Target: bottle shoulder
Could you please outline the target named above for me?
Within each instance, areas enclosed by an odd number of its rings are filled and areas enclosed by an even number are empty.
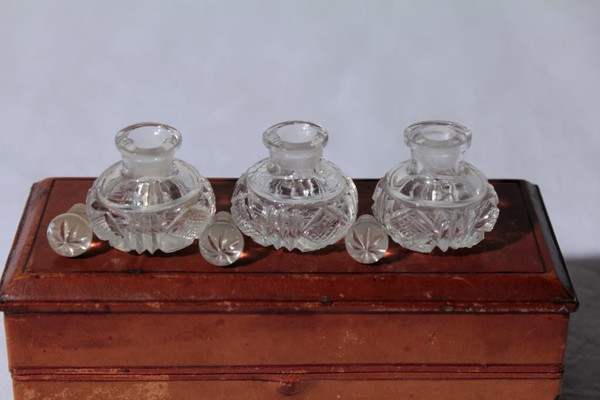
[[[401,201],[416,202],[423,206],[447,207],[464,206],[481,200],[487,193],[490,187],[486,176],[474,166],[462,161],[459,173],[452,175],[446,175],[422,173],[418,174],[414,172],[413,161],[408,160],[389,171],[379,182],[378,189],[388,195]]]
[[[192,166],[186,162],[175,158],[173,164],[173,173],[168,176],[154,177],[129,177],[123,173],[123,162],[117,162],[106,169],[95,181],[89,193],[95,196],[106,206],[133,211],[137,208],[142,208],[146,211],[151,211],[155,209],[179,203],[184,203],[196,197],[201,193],[209,196],[214,203],[214,194],[209,182]]]
[[[349,195],[357,197],[356,188],[351,178],[347,175],[336,165],[324,159],[319,160],[315,169],[299,171],[281,171],[274,167],[267,158],[260,161],[247,170],[240,179],[250,191],[268,201],[302,205],[303,203],[312,204],[331,201],[342,195]]]

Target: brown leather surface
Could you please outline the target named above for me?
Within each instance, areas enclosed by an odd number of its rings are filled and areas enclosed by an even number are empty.
[[[247,308],[252,310],[278,308],[337,310],[375,309],[393,311],[545,311],[568,312],[576,309],[576,301],[536,187],[523,181],[508,180],[492,181],[499,195],[501,212],[496,228],[474,248],[424,254],[407,251],[393,242],[386,257],[376,265],[366,266],[353,261],[346,253],[342,241],[319,252],[305,253],[260,247],[247,237],[243,258],[231,268],[216,268],[203,260],[196,245],[171,254],[137,254],[120,252],[97,240],[90,251],[83,256],[71,259],[61,257],[52,252],[45,239],[45,231],[50,220],[76,202],[83,202],[93,180],[81,178],[57,178],[46,180],[34,186],[2,283],[0,307],[7,311],[91,311],[108,308],[114,311],[186,311],[202,308],[218,310]],[[235,179],[211,179],[221,209],[227,209]],[[356,180],[360,196],[360,213],[369,212],[375,180]]]
[[[396,400],[400,399],[423,400],[443,399],[448,400],[554,400],[559,388],[559,381],[548,379],[462,379],[453,380],[442,379],[438,376],[430,375],[425,378],[404,380],[394,379],[367,380],[363,379],[319,379],[290,384],[275,380],[232,380],[182,381],[171,377],[167,380],[128,382],[105,382],[89,381],[69,382],[68,387],[62,381],[17,381],[14,388],[16,399],[39,400],[45,399],[68,400],[92,399],[97,400],[130,400],[149,399],[172,400],[208,399],[213,400],[271,400],[292,399],[315,400],[341,399],[346,400]]]
[[[492,181],[500,197],[500,218],[495,230],[480,244],[470,249],[428,254],[412,253],[393,244],[381,263],[369,267],[352,261],[340,243],[319,252],[307,254],[259,247],[247,238],[244,258],[232,268],[216,268],[204,262],[195,245],[174,254],[131,254],[117,251],[98,241],[87,255],[69,260],[53,254],[45,240],[45,231],[51,218],[84,199],[92,179],[54,178],[34,185],[3,276],[0,298],[5,317],[8,356],[17,400],[56,399],[235,399],[398,399],[554,399],[559,392],[569,315],[578,305],[536,186],[515,180]],[[227,209],[234,179],[212,179],[220,209]],[[369,212],[375,180],[358,180],[361,213]]]
[[[212,367],[251,366],[259,368],[277,365],[283,370],[296,366],[369,364],[380,368],[391,365],[528,365],[538,371],[556,372],[563,359],[568,317],[563,314],[424,314],[412,313],[390,314],[247,314],[212,313],[123,313],[67,314],[27,314],[7,315],[5,319],[6,332],[9,342],[9,360],[12,368],[60,367]]]

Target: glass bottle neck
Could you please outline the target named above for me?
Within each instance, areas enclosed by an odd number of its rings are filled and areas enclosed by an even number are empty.
[[[414,168],[416,173],[427,173],[439,175],[448,174],[452,175],[459,172],[463,161],[464,150],[461,146],[441,148],[435,148],[417,145],[413,147],[411,151]]]
[[[295,171],[307,171],[314,170],[318,165],[323,153],[323,149],[328,141],[328,135],[324,128],[316,124],[305,121],[288,121],[274,125],[266,130],[263,134],[263,142],[270,152],[270,163],[274,170],[278,170],[279,173],[289,173]]]
[[[454,175],[460,172],[465,151],[469,148],[471,140],[471,133],[465,126],[449,121],[425,121],[408,126],[404,133],[405,143],[411,148],[412,164],[411,170],[415,173],[433,175]]]
[[[115,143],[122,156],[122,174],[130,178],[153,177],[166,177],[172,175],[174,171],[173,163],[174,159],[174,154],[181,144],[181,134],[174,128],[164,124],[150,122],[131,125],[118,132],[115,138]]]
[[[123,165],[123,169],[122,170],[124,175],[131,178],[152,177],[166,177],[173,174],[173,170],[174,154],[166,154],[159,156],[153,156],[137,155],[133,156],[123,155],[122,161]]]
[[[272,147],[270,150],[270,162],[274,164],[282,171],[304,171],[313,170],[318,165],[323,153],[323,148],[321,147],[306,149],[297,149],[293,150],[280,148],[276,148]]]

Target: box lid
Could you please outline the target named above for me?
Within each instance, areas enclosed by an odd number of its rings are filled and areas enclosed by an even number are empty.
[[[368,266],[357,263],[347,255],[343,241],[318,252],[305,253],[260,247],[247,237],[243,257],[231,268],[214,267],[202,259],[196,244],[175,253],[135,254],[118,251],[95,239],[92,247],[85,255],[75,258],[64,258],[55,254],[48,245],[45,233],[50,220],[77,202],[83,202],[93,181],[89,178],[50,178],[33,185],[2,279],[0,290],[0,309],[6,312],[306,312],[466,312],[475,313],[498,312],[545,312],[568,313],[577,309],[577,300],[552,230],[537,186],[518,180],[491,180],[500,198],[500,217],[494,230],[479,244],[469,249],[440,251],[424,254],[409,251],[390,241],[389,253],[377,264]],[[235,179],[211,179],[219,210],[228,210]],[[359,192],[360,214],[370,212],[376,180],[358,179],[356,183]]]

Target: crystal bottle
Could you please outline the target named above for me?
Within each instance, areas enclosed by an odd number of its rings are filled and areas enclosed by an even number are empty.
[[[345,246],[348,253],[354,260],[364,264],[371,264],[380,260],[385,254],[388,248],[389,242],[388,236],[384,227],[371,215],[367,214],[362,214],[352,226],[345,237]]]
[[[86,214],[86,206],[81,203],[77,203],[66,212],[53,218],[47,229],[47,239],[50,246],[54,252],[64,257],[75,257],[84,254],[90,246],[92,241],[93,235],[89,220]]]
[[[207,179],[201,176],[196,169],[184,161],[174,158],[174,154],[181,144],[181,135],[177,130],[167,125],[156,123],[142,123],[126,127],[117,134],[115,140],[117,148],[122,153],[122,160],[111,166],[97,178],[87,195],[87,211],[94,233],[102,240],[108,240],[111,246],[123,251],[151,252],[158,250],[168,253],[176,251],[189,245],[198,238],[215,213],[215,197],[211,186]]]
[[[442,250],[470,247],[480,242],[484,237],[484,233],[492,230],[499,215],[498,198],[494,189],[482,172],[463,160],[464,153],[471,145],[471,132],[463,125],[446,121],[426,121],[411,125],[405,131],[404,136],[405,142],[411,150],[412,158],[389,171],[378,183],[373,196],[373,214],[386,228],[392,239],[407,249],[422,252],[429,252],[437,246]]]
[[[272,245],[276,248],[296,249],[305,252],[321,249],[342,239],[356,218],[357,206],[357,191],[352,179],[345,174],[334,164],[322,158],[323,150],[328,140],[328,134],[325,129],[315,123],[300,121],[290,121],[277,124],[264,131],[263,141],[270,153],[270,157],[260,161],[248,169],[237,181],[232,198],[231,212],[240,230],[262,246]]]

